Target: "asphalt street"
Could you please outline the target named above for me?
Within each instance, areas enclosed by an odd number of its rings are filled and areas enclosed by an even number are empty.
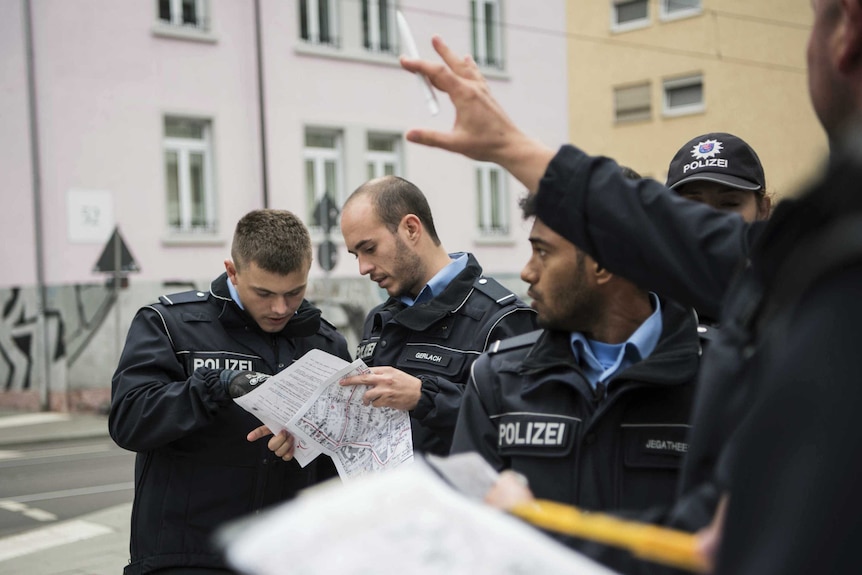
[[[128,560],[130,502],[62,521],[46,521],[44,525],[0,539],[0,573],[7,575],[119,575]],[[64,440],[103,437],[107,437],[107,420],[105,416],[86,414],[72,414],[48,412],[26,413],[0,411],[0,456],[18,447],[34,443],[58,443]],[[0,500],[0,513],[20,511],[21,503],[10,500]]]

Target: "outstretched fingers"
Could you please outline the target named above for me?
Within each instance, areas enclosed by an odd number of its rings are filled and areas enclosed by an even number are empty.
[[[252,442],[267,436],[272,435],[272,431],[268,427],[264,425],[257,428],[253,430],[247,434],[247,441]]]
[[[443,63],[420,59],[413,59],[402,56],[400,62],[403,68],[408,71],[425,75],[431,82],[434,87],[451,95],[452,91],[458,88],[462,74],[469,72],[469,67],[465,65],[464,61],[449,48],[441,38],[434,36],[431,40],[435,50],[443,59]]]
[[[458,151],[457,147],[454,143],[454,139],[450,133],[425,129],[410,129],[405,135],[406,139],[411,142],[428,146],[435,147],[450,151]]]
[[[457,76],[465,79],[484,82],[485,80],[475,61],[471,55],[460,56],[453,51],[440,37],[436,35],[432,37],[432,44],[436,51],[441,57],[449,69]]]

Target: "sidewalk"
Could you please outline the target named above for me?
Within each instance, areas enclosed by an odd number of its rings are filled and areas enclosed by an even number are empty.
[[[129,532],[129,520],[131,513],[131,503],[126,503],[64,521],[47,524],[41,527],[0,539],[0,573],[7,575],[119,575],[128,561]],[[0,409],[0,450],[16,445],[38,442],[55,442],[93,437],[108,437],[107,416],[92,414],[45,412],[25,413]]]
[[[94,414],[47,412],[24,412],[5,410],[0,410],[0,446],[92,437],[104,437],[108,436],[107,416]]]

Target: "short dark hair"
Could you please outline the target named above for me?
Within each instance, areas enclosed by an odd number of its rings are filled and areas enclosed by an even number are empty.
[[[396,232],[401,221],[405,215],[412,214],[418,217],[435,245],[440,245],[440,240],[436,231],[430,207],[426,198],[422,192],[417,186],[405,179],[397,176],[385,176],[367,181],[357,188],[345,201],[345,207],[354,199],[363,195],[369,197],[379,218],[392,233]]]
[[[523,219],[525,220],[536,216],[536,194],[528,194],[519,199],[519,205],[522,211]],[[626,179],[637,180],[642,179],[641,175],[631,168],[626,166],[618,166]]]
[[[312,255],[311,239],[308,230],[301,220],[291,212],[285,210],[261,209],[249,212],[237,222],[231,249],[231,257],[237,270],[253,262],[264,270],[282,275],[287,275],[300,269],[311,261]]]

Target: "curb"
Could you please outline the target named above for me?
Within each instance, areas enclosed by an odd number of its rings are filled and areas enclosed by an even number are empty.
[[[41,412],[25,413],[5,412],[0,414],[0,446],[7,446],[80,439],[109,437],[107,417],[98,415],[62,413],[58,412]]]

